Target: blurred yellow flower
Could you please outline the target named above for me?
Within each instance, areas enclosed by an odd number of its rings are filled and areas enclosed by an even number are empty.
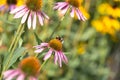
[[[11,0],[2,0],[0,1],[0,5],[5,5],[5,4],[9,5],[7,4],[14,2],[12,3],[15,3],[17,1],[17,4],[15,5],[19,6],[23,4],[24,2],[24,0],[12,0],[11,1],[11,2],[10,1]]]
[[[120,25],[119,21],[113,18],[108,16],[105,16],[100,19],[96,20],[94,20],[92,21],[92,25],[97,31],[102,33],[103,34],[110,34],[111,36],[115,36],[116,32],[120,30]]]
[[[77,49],[78,54],[83,55],[86,51],[86,44],[84,43],[80,43],[78,46],[78,51]]]
[[[116,6],[117,7],[114,7],[107,3],[105,3],[101,4],[98,8],[98,12],[103,15],[109,15],[115,18],[116,18],[120,17],[120,8]]]
[[[17,4],[15,5],[20,6],[24,4],[24,0],[17,0]]]
[[[10,11],[14,9],[18,6],[22,5],[24,2],[24,0],[1,0],[0,3],[0,11],[3,13],[7,11]]]
[[[120,2],[120,0],[115,0],[113,1]]]
[[[1,0],[0,3],[0,5],[2,5],[6,3],[6,0]]]

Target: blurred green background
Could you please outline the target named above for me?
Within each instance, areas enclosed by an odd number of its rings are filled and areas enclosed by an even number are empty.
[[[49,62],[45,65],[40,74],[40,80],[120,80],[120,0],[83,0],[80,8],[82,12],[87,18],[86,22],[80,21],[75,17],[76,18],[71,18],[68,12],[67,15],[66,15],[59,28],[55,33],[53,37],[54,39],[56,36],[60,36],[64,38],[63,48],[63,52],[65,53],[68,58],[69,62],[67,66],[64,64],[62,68],[60,68],[53,63],[53,58],[51,58]],[[62,15],[57,11],[53,11],[53,7],[54,3],[60,1],[60,2],[65,0],[43,0],[43,5],[42,9],[50,18],[49,22],[46,19],[44,27],[39,25],[41,24],[37,24],[37,28],[34,30],[30,29],[29,31],[27,27],[26,27],[25,31],[19,41],[19,46],[23,46],[23,47],[27,48],[27,54],[32,55],[34,55],[34,51],[33,46],[38,44],[37,43],[34,33],[36,33],[39,38],[43,41],[45,41],[50,35],[55,27],[59,22]],[[2,55],[4,55],[7,51],[14,36],[19,24],[20,24],[20,20],[16,19],[13,19],[13,15],[12,15],[7,12],[6,13],[0,12],[0,59],[0,63],[2,63]],[[16,65],[16,63],[14,67],[12,66],[13,69]],[[42,58],[39,59],[42,61]]]

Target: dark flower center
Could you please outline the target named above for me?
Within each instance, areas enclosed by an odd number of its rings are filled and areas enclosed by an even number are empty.
[[[36,76],[38,73],[40,68],[40,64],[38,59],[34,57],[29,57],[27,58],[26,58],[21,61],[19,66],[22,72],[24,73],[28,76]]]
[[[76,7],[79,7],[82,1],[80,0],[67,0],[65,1],[72,5]]]
[[[40,10],[42,5],[42,0],[26,0],[26,4],[29,9],[35,11]]]
[[[17,4],[17,0],[7,0],[7,4],[9,5],[13,4]]]
[[[55,50],[59,51],[62,50],[62,44],[60,40],[56,39],[52,39],[51,41],[50,39],[49,46]]]

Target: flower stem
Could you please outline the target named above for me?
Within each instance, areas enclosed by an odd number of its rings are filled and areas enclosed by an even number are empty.
[[[13,42],[12,41],[12,46],[9,52],[10,52],[9,56],[7,60],[7,61],[3,67],[2,73],[6,70],[7,70],[10,63],[11,59],[13,56],[13,54],[17,46],[17,44],[23,32],[24,28],[24,26],[22,25],[20,25],[17,31],[17,33],[14,39],[16,40]],[[2,76],[1,74],[0,80],[2,80]]]
[[[19,35],[20,30],[22,26],[21,24],[18,28],[18,29],[14,38],[12,41],[12,42],[8,50],[10,52],[12,48],[13,47],[18,35]]]
[[[44,61],[41,66],[39,70],[40,71],[44,65],[45,65],[48,60],[48,59]]]
[[[49,38],[50,41],[54,34],[56,30],[57,31],[59,27],[61,24],[61,23],[64,19],[64,18],[69,10],[70,10],[71,7],[69,7],[65,14],[63,16],[58,23],[58,24],[54,29]]]

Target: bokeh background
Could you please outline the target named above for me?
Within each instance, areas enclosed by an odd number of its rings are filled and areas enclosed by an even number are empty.
[[[63,49],[64,52],[68,58],[69,62],[66,66],[65,63],[62,68],[61,68],[53,63],[53,56],[47,63],[41,71],[40,75],[39,76],[40,80],[120,80],[120,0],[81,0],[81,5],[80,9],[85,16],[86,16],[87,20],[83,22],[78,20],[77,17],[73,18],[71,18],[69,14],[66,15],[60,26],[58,30],[56,30],[54,35],[53,38],[57,37],[55,36],[60,36],[64,38]],[[37,43],[36,36],[40,38],[44,42],[50,35],[54,29],[57,24],[59,23],[60,19],[63,16],[57,11],[53,11],[53,7],[54,3],[60,1],[65,1],[63,0],[43,0],[43,5],[42,9],[50,18],[50,20],[46,20],[44,26],[40,26],[38,23],[36,30],[29,29],[26,27],[25,31],[19,41],[19,43],[18,47],[20,46],[24,47],[28,50],[27,51],[26,55],[21,56],[17,61],[11,68],[15,68],[22,57],[26,56],[27,55],[34,55],[34,51],[33,46],[38,44]],[[0,14],[0,64],[2,64],[3,57],[2,57],[7,51],[18,27],[20,23],[20,19],[13,19],[13,15],[9,14],[9,12],[5,11],[1,11]],[[39,58],[42,61],[41,55]],[[0,65],[0,71],[1,69],[1,65]]]

